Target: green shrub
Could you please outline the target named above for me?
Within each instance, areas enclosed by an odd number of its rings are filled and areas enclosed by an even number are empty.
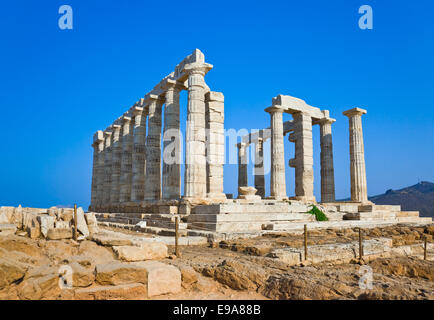
[[[306,213],[315,215],[316,220],[319,221],[328,221],[328,219],[324,212],[321,211],[317,206],[313,205],[311,205],[312,208]]]

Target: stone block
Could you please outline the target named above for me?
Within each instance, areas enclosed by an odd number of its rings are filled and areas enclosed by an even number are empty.
[[[141,300],[146,299],[147,295],[146,285],[139,283],[132,283],[130,284],[101,286],[86,288],[79,289],[75,290],[75,299],[78,300]]]
[[[86,237],[88,237],[90,233],[84,216],[84,212],[82,208],[80,206],[77,210],[77,230]]]
[[[14,234],[16,233],[17,227],[13,224],[0,224],[0,235],[3,236]]]
[[[54,229],[49,229],[47,233],[47,239],[52,240],[68,239],[72,238],[72,229],[68,228],[52,228]]]
[[[4,212],[0,212],[0,224],[9,224],[9,220],[7,216]]]
[[[67,229],[71,227],[71,226],[70,222],[61,220],[59,220],[55,221],[55,223],[54,228],[59,229]]]
[[[124,263],[118,262],[112,262],[110,263],[100,264],[96,265],[96,282],[101,285],[117,285],[133,283],[138,283],[147,284],[147,278],[148,272],[147,268],[143,266]]]
[[[146,261],[142,262],[133,262],[134,265],[146,268],[147,272],[147,283],[148,297],[158,296],[159,295],[173,293],[177,293],[181,291],[181,272],[177,267],[159,262],[155,261]]]
[[[93,235],[92,236],[92,240],[101,245],[106,246],[128,246],[132,245],[132,243],[130,239],[112,236],[104,234],[95,234]]]
[[[168,256],[168,249],[166,245],[162,243],[158,242],[153,242],[151,243],[141,243],[140,247],[136,246],[113,246],[113,250],[117,256],[120,260],[132,262],[133,261],[154,260],[163,259]]]
[[[27,228],[27,232],[29,237],[32,239],[36,239],[40,237],[41,236],[41,232],[39,227],[29,227],[31,228]]]
[[[46,238],[49,229],[54,229],[55,219],[55,217],[47,215],[41,215],[37,217],[40,224],[40,230],[43,236]]]

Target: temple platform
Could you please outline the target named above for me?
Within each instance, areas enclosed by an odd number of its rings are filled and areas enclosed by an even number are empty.
[[[215,204],[198,204],[194,205],[186,204],[169,205],[165,203],[141,206],[139,212],[129,212],[95,213],[99,222],[107,226],[125,228],[138,231],[163,235],[174,235],[176,217],[179,217],[179,232],[181,236],[210,236],[220,238],[231,238],[231,234],[236,237],[247,237],[273,231],[288,232],[297,232],[303,230],[305,224],[309,229],[328,228],[351,228],[356,227],[369,228],[402,224],[409,224],[424,225],[432,223],[432,218],[419,217],[418,211],[402,211],[400,206],[394,205],[384,205],[366,204],[351,202],[340,202],[315,204],[327,217],[329,221],[316,221],[315,215],[309,214],[312,204],[291,200],[270,200],[250,201],[242,199],[229,199],[224,202]]]

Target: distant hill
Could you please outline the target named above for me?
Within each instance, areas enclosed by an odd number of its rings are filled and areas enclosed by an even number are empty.
[[[430,217],[434,217],[434,183],[424,181],[412,186],[397,190],[386,190],[385,194],[369,197],[369,199],[376,204],[380,204],[401,205],[402,211],[419,211],[421,216]]]

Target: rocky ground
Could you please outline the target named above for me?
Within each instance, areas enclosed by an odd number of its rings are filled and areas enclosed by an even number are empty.
[[[420,258],[400,256],[374,259],[365,263],[373,269],[373,289],[361,289],[359,285],[361,265],[355,261],[348,263],[333,263],[329,262],[292,266],[267,256],[271,250],[281,247],[303,247],[303,235],[277,233],[256,238],[221,242],[214,245],[181,246],[181,258],[170,257],[160,259],[164,264],[176,266],[182,273],[182,292],[152,296],[152,299],[434,299],[434,262],[421,260]],[[138,267],[125,271],[126,279],[119,270],[103,271],[96,266],[102,264],[116,267],[119,262],[113,248],[105,243],[87,240],[76,242],[71,239],[54,240],[34,239],[17,235],[0,236],[0,299],[142,299],[147,297],[141,282],[142,270]],[[393,239],[394,246],[419,244],[425,235],[431,240],[434,231],[432,227],[398,227],[378,228],[365,231],[364,238],[388,237]],[[309,232],[309,245],[354,241],[359,236],[355,229],[339,230],[317,230]],[[65,265],[71,266],[74,271],[74,287],[63,289],[59,286],[59,268]],[[169,245],[169,254],[174,248]],[[128,235],[129,232],[117,230]]]

